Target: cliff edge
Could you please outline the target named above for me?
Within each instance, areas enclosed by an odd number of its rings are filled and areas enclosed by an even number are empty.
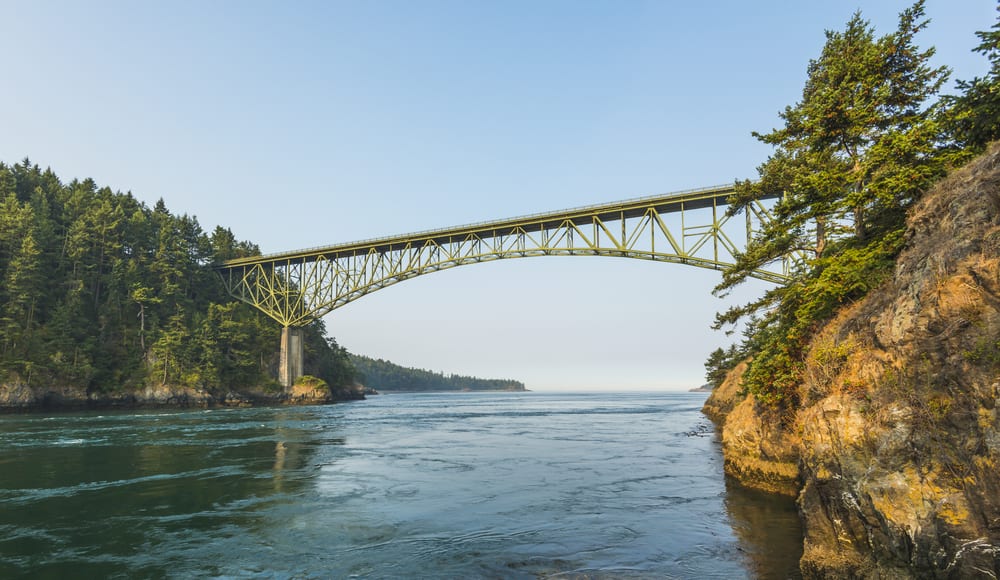
[[[752,395],[746,395],[741,388],[742,377],[747,368],[747,362],[742,362],[730,372],[720,386],[713,390],[703,407],[703,412],[721,428],[725,471],[746,486],[763,491],[795,496],[799,493],[798,440],[796,433],[777,411],[757,403]]]
[[[729,376],[735,385],[708,398],[706,413],[721,421],[727,471],[749,485],[765,488],[781,479],[795,488],[806,534],[801,569],[805,577],[955,578],[1000,576],[1000,237],[1000,144],[994,144],[986,153],[936,186],[909,213],[906,248],[898,259],[893,278],[858,303],[845,308],[812,340],[798,397],[801,403],[792,416],[776,420],[767,409],[739,392],[739,367]],[[777,459],[780,469],[751,469],[744,466],[774,464]]]

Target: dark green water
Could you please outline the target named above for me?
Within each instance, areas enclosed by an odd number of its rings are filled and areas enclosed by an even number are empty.
[[[704,395],[688,394],[394,394],[336,406],[130,413],[0,415],[0,578],[215,577],[328,578],[478,578],[785,578],[795,574],[802,534],[792,502],[750,492],[724,481],[720,451],[709,423],[699,413]]]

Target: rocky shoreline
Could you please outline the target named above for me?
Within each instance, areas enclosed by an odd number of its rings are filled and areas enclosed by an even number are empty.
[[[783,426],[781,418],[774,410],[757,404],[752,396],[746,396],[741,389],[741,377],[747,366],[742,362],[706,400],[703,411],[721,430],[725,471],[746,486],[763,491],[792,496],[798,495],[800,484],[797,453],[798,445],[794,431]]]
[[[721,429],[726,472],[750,487],[796,496],[805,531],[804,552],[799,566],[805,578],[996,578],[1000,573],[1000,388],[1000,145],[994,145],[985,155],[943,181],[914,208],[908,221],[907,246],[898,261],[893,278],[860,302],[847,306],[816,335],[809,348],[796,408],[781,410],[758,403],[740,387],[745,364],[738,366],[705,402],[704,411]]]
[[[274,405],[303,405],[322,404],[365,399],[364,387],[356,384],[336,390],[332,394],[328,389],[298,384],[287,393],[281,390],[258,388],[222,391],[212,391],[166,385],[153,386],[111,393],[89,391],[85,388],[69,386],[50,386],[38,387],[15,383],[0,385],[0,412],[65,411],[93,409],[193,408],[242,407]]]

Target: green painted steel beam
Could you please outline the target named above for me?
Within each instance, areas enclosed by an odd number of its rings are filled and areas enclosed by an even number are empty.
[[[711,207],[718,200],[724,200],[734,193],[733,185],[725,185],[608,203],[460,226],[378,238],[335,245],[228,260],[223,263],[225,267],[287,259],[313,259],[320,255],[366,252],[372,248],[390,250],[398,245],[413,242],[447,238],[492,229],[500,230],[519,227],[529,232],[539,232],[546,224],[556,221],[586,222],[595,217],[611,222],[616,214],[628,218],[640,216],[650,208],[655,208],[659,215]]]
[[[721,186],[558,211],[324,247],[226,261],[219,269],[230,294],[253,305],[286,327],[304,324],[367,294],[417,276],[459,266],[504,259],[561,255],[611,256],[675,263],[718,270],[731,266],[740,250],[734,240],[749,240],[771,217],[766,207],[758,202],[750,206],[744,219],[732,219],[721,209],[734,191],[732,186]],[[789,270],[801,256],[790,256],[775,270],[754,271],[753,277],[779,284],[788,280]],[[678,213],[676,224],[664,217]]]

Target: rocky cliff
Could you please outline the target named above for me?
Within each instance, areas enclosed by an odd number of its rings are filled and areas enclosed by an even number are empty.
[[[806,374],[799,391],[800,407],[790,416],[779,417],[739,392],[739,367],[706,405],[706,411],[721,421],[727,471],[749,485],[766,489],[782,488],[796,492],[805,529],[805,551],[800,566],[805,577],[958,578],[1000,576],[1000,272],[1000,145],[994,145],[986,154],[942,182],[910,212],[907,241],[892,279],[865,299],[842,310],[813,340],[807,359]]]
[[[722,434],[725,471],[747,486],[764,491],[796,496],[799,490],[798,449],[797,435],[784,418],[772,409],[757,404],[752,396],[745,396],[741,389],[741,378],[747,367],[746,363],[741,363],[726,378],[707,400],[702,411],[717,423],[724,423]]]

